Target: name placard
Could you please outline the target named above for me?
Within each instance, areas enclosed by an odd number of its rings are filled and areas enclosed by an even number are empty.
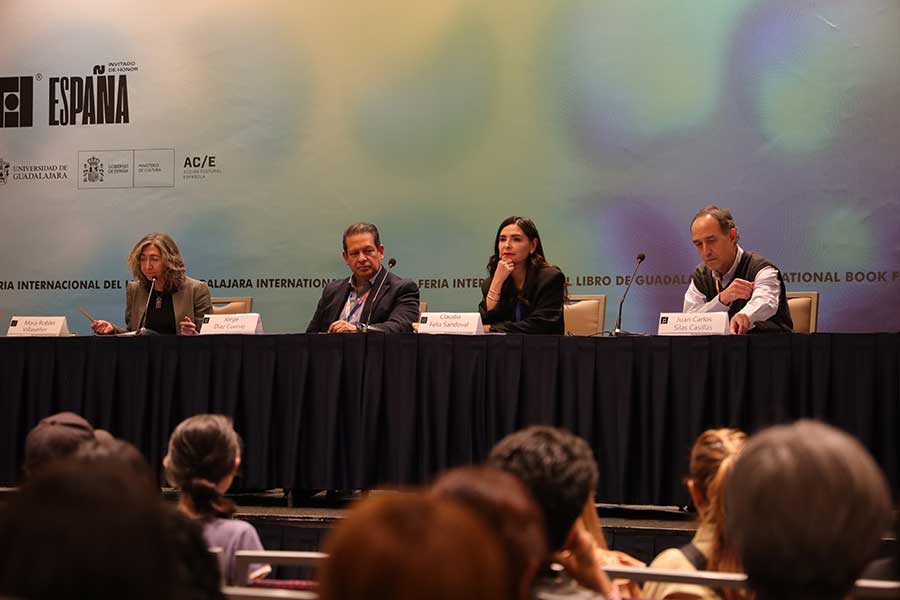
[[[724,312],[713,312],[709,313],[660,313],[658,335],[726,335],[730,334],[728,314]]]
[[[436,334],[482,335],[484,331],[480,313],[425,312],[421,315],[417,333]]]
[[[13,316],[10,321],[7,333],[9,337],[39,336],[48,337],[69,336],[66,317],[62,316]]]
[[[241,314],[211,314],[205,316],[199,333],[202,335],[219,334],[259,334],[263,333],[261,317],[258,313],[245,313]]]

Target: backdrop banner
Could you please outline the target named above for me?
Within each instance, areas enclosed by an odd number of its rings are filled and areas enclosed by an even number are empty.
[[[475,311],[498,223],[512,213],[534,218],[549,260],[565,271],[573,294],[607,293],[608,329],[639,252],[647,255],[628,298],[622,328],[655,333],[658,312],[677,312],[698,257],[690,241],[689,222],[698,209],[712,202],[732,209],[744,248],[759,252],[783,269],[788,291],[820,291],[820,331],[900,331],[900,68],[900,3],[790,0],[731,0],[602,2],[579,0],[509,2],[378,0],[360,3],[212,0],[142,4],[86,0],[76,7],[62,0],[6,0],[0,26],[0,320],[18,315],[65,315],[74,331],[90,332],[77,307],[123,326],[127,253],[145,232],[168,231],[179,244],[191,276],[208,280],[214,296],[252,296],[269,332],[304,331],[326,282],[349,274],[341,258],[341,232],[352,221],[375,222],[398,274],[418,280],[429,310]]]

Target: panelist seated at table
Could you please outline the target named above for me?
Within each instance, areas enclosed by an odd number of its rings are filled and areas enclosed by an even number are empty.
[[[565,301],[566,278],[559,268],[547,262],[536,226],[530,218],[511,216],[504,220],[499,226],[487,268],[489,276],[482,285],[483,298],[479,308],[485,331],[530,334],[564,334],[563,306]]]
[[[307,329],[307,333],[353,333],[370,329],[387,333],[412,333],[412,324],[419,319],[419,289],[414,281],[402,278],[386,269],[382,264],[384,257],[384,250],[377,227],[369,223],[356,223],[346,228],[342,240],[343,251],[342,255],[351,272],[351,277],[331,282],[324,289],[315,313]]]
[[[787,303],[785,286],[780,270],[767,259],[758,254],[743,250],[738,243],[739,237],[738,230],[729,210],[709,204],[696,214],[691,223],[692,240],[702,261],[693,274],[691,283],[684,297],[684,312],[728,312],[731,334],[743,334],[749,332],[791,332],[793,325]]]
[[[198,333],[204,316],[213,312],[209,287],[205,282],[186,276],[184,262],[177,245],[169,235],[164,233],[150,233],[137,242],[126,260],[135,279],[126,285],[125,331],[104,320],[93,321],[91,328],[96,334],[104,335],[136,331],[143,327],[159,334],[193,335]],[[147,313],[144,319],[145,308]]]

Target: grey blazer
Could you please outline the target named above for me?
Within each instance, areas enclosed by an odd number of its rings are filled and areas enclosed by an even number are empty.
[[[208,286],[205,282],[188,277],[186,277],[183,285],[172,294],[175,317],[176,329],[185,316],[190,316],[194,321],[199,332],[204,315],[212,313],[211,294]],[[129,332],[137,329],[145,310],[149,294],[147,285],[140,281],[129,281],[126,287],[126,299],[125,322]]]

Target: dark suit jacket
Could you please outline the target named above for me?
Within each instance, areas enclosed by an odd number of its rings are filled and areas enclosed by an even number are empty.
[[[362,310],[360,322],[376,326],[381,331],[388,333],[409,333],[413,331],[411,324],[419,319],[419,292],[417,284],[413,280],[404,279],[383,269],[384,275],[378,274],[372,285],[372,290]],[[307,333],[326,332],[331,324],[338,320],[350,292],[349,281],[345,278],[330,283],[325,287],[315,313],[307,329]],[[376,299],[374,295],[381,281],[386,275],[386,279]],[[373,298],[377,304],[372,306]]]
[[[485,298],[478,307],[484,325],[491,325],[491,331],[511,333],[534,334],[564,334],[563,304],[565,295],[566,277],[557,267],[545,267],[536,272],[536,281],[525,283],[526,300],[520,308],[521,320],[516,320],[515,307],[518,300],[515,285],[511,277],[507,278],[501,291],[501,298],[493,310],[487,311]],[[491,281],[488,277],[482,291],[486,294]]]
[[[175,314],[176,331],[179,329],[178,325],[186,316],[190,316],[194,321],[199,332],[204,316],[212,313],[211,294],[208,286],[205,282],[185,276],[184,284],[177,290],[172,293],[173,306]],[[145,310],[149,294],[148,284],[137,281],[129,281],[126,287],[126,299],[125,322],[130,332],[137,329]]]

